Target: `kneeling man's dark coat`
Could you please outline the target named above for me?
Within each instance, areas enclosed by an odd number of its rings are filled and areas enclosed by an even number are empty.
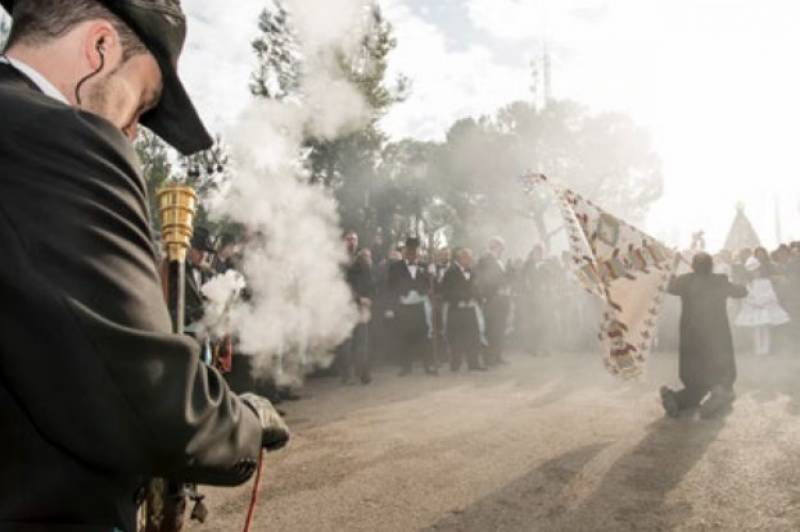
[[[727,298],[741,298],[747,295],[746,288],[731,283],[725,275],[689,273],[673,279],[668,286],[668,292],[681,297],[682,305],[679,351],[680,359],[679,371],[681,380],[687,388],[710,390],[715,386],[731,387],[736,379],[736,368],[732,338],[727,309]]]

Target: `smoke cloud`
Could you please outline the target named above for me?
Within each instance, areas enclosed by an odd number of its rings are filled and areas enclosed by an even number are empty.
[[[355,86],[350,84],[331,49],[354,53],[363,36],[364,1],[358,0],[294,1],[285,3],[293,16],[304,59],[304,74],[298,98],[283,100],[253,100],[226,137],[232,152],[234,179],[208,205],[214,218],[227,218],[246,227],[249,235],[241,267],[248,283],[249,299],[229,306],[225,294],[238,288],[236,277],[222,278],[210,292],[214,295],[212,306],[229,309],[228,328],[238,334],[240,351],[253,356],[256,376],[270,375],[281,384],[297,382],[309,368],[328,365],[332,349],[348,337],[359,317],[341,270],[347,258],[342,243],[335,201],[325,189],[309,184],[301,159],[303,137],[309,134],[328,140],[355,131],[369,119],[370,109]],[[208,312],[207,322],[214,320],[214,312]]]

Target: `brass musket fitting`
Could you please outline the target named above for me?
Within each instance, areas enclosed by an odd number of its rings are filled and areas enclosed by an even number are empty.
[[[185,262],[193,233],[193,223],[197,210],[198,198],[196,193],[191,187],[175,184],[168,184],[157,192],[157,196],[160,214],[162,238],[169,260]]]

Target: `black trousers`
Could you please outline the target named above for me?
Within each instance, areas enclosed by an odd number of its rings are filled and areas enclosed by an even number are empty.
[[[355,373],[358,378],[365,382],[370,379],[369,343],[369,331],[368,324],[360,324],[355,327],[351,337],[339,348],[341,376],[343,381],[349,381]]]
[[[484,311],[486,334],[486,339],[488,343],[487,352],[487,363],[492,364],[496,364],[500,362],[505,349],[507,322],[510,310],[510,299],[505,296],[497,296],[487,301],[484,307]]]
[[[393,337],[395,345],[396,357],[404,371],[410,371],[414,358],[421,358],[426,369],[433,368],[434,364],[429,336],[424,303],[415,305],[398,305],[395,311],[395,316],[393,326]]]
[[[460,308],[451,306],[448,313],[446,334],[451,353],[450,363],[452,371],[458,371],[465,359],[470,369],[479,368],[480,332],[475,308]]]

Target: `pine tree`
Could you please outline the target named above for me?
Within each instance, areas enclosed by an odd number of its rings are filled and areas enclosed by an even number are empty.
[[[158,234],[160,227],[158,205],[156,193],[173,175],[173,166],[171,159],[173,152],[168,145],[152,132],[144,128],[140,128],[134,147],[141,162],[142,173],[147,186],[151,217],[151,228],[154,234]]]
[[[381,224],[377,218],[372,191],[385,188],[378,167],[386,137],[378,126],[378,122],[392,105],[404,99],[409,89],[408,79],[401,77],[390,84],[386,80],[389,55],[396,45],[391,24],[385,19],[377,2],[364,0],[364,35],[355,53],[345,51],[344,47],[333,51],[342,77],[357,88],[370,109],[370,116],[363,128],[349,135],[333,140],[308,136],[303,144],[311,183],[333,189],[339,203],[343,225],[358,229],[363,237],[371,238]],[[256,96],[278,100],[291,97],[303,104],[302,85],[304,70],[307,66],[300,52],[301,44],[293,27],[291,15],[278,0],[273,0],[273,8],[264,10],[259,18],[260,37],[252,43],[258,62],[250,89]]]
[[[250,89],[253,95],[266,98],[280,100],[297,93],[300,81],[302,59],[296,34],[291,24],[290,14],[279,0],[275,0],[273,9],[264,9],[259,17],[258,25],[261,35],[251,43],[257,58],[257,66],[251,80]]]
[[[220,137],[216,138],[213,146],[208,150],[186,157],[182,157],[155,134],[142,127],[135,143],[136,151],[142,164],[142,172],[147,185],[151,214],[151,224],[154,235],[160,231],[157,193],[168,181],[191,186],[197,192],[199,201],[195,222],[195,226],[204,225],[213,231],[226,222],[210,223],[205,205],[207,198],[219,189],[229,177],[228,166],[230,161],[229,150]]]

